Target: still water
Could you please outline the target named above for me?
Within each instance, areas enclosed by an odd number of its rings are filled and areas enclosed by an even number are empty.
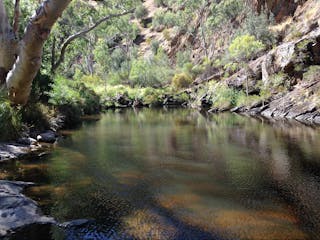
[[[193,110],[127,110],[105,113],[99,121],[89,121],[84,123],[82,127],[60,141],[51,154],[38,159],[27,160],[8,166],[6,179],[32,181],[40,185],[30,189],[25,193],[39,203],[44,213],[54,217],[61,222],[79,219],[90,219],[86,224],[66,228],[52,227],[38,227],[26,228],[11,239],[153,239],[167,239],[180,240],[195,239],[208,240],[212,239],[223,240],[285,240],[320,239],[320,129],[292,122],[268,122],[264,120],[245,117],[233,114],[223,114],[207,116]]]

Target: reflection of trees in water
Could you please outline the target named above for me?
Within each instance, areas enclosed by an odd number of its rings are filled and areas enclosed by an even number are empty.
[[[272,128],[268,125],[262,126],[258,123],[250,126],[245,125],[240,128],[229,132],[230,141],[240,146],[252,149],[253,154],[258,154],[257,159],[260,159],[268,173],[273,189],[275,189],[285,202],[292,206],[302,225],[306,229],[315,237],[320,234],[320,195],[319,170],[320,160],[318,152],[320,144],[319,130],[311,127],[304,127],[296,123],[292,124],[284,123],[284,125],[278,124]]]
[[[90,125],[75,134],[64,142],[69,151],[63,150],[51,162],[50,178],[53,184],[64,184],[66,191],[62,194],[53,196],[56,203],[51,206],[52,213],[63,220],[96,217],[95,223],[68,231],[69,239],[78,236],[98,236],[103,239],[112,234],[115,239],[131,239],[148,237],[154,239],[220,239],[224,236],[244,236],[240,234],[251,234],[251,239],[262,239],[272,235],[272,227],[280,233],[284,224],[296,224],[294,216],[290,216],[290,208],[294,209],[296,214],[309,232],[316,234],[319,228],[319,181],[310,169],[318,166],[318,162],[319,131],[311,128],[292,125],[277,125],[273,127],[256,119],[227,114],[207,116],[187,110],[176,111],[154,111],[146,109],[138,112],[128,111],[108,114],[96,125]],[[291,236],[301,234],[292,230]],[[55,230],[58,240],[61,232]]]

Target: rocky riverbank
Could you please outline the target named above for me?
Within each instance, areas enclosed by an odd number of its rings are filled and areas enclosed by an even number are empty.
[[[12,233],[14,230],[18,229],[27,225],[36,224],[50,224],[55,223],[54,219],[49,217],[44,216],[39,209],[37,203],[29,198],[22,194],[23,188],[34,185],[33,183],[21,182],[5,181],[1,180],[0,183],[0,237],[2,237]]]
[[[20,158],[33,157],[40,155],[47,151],[51,146],[47,144],[54,144],[57,140],[58,136],[56,132],[50,130],[45,132],[38,135],[36,139],[29,137],[25,138],[21,138],[14,142],[6,143],[0,143],[0,162],[3,162],[11,160],[15,160]]]

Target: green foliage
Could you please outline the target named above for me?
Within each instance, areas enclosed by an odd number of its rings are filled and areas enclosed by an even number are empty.
[[[148,11],[146,7],[145,6],[141,4],[142,5],[137,6],[135,10],[134,14],[137,19],[141,19],[147,16],[148,15]]]
[[[236,105],[240,107],[243,106],[251,106],[251,105],[260,101],[266,98],[263,96],[255,95],[251,95],[247,96],[244,92],[239,92],[238,95]]]
[[[163,37],[164,37],[166,41],[170,41],[171,39],[171,37],[170,30],[166,29],[163,31]]]
[[[186,73],[179,73],[174,76],[172,80],[172,86],[176,89],[181,89],[189,87],[192,82],[192,78]]]
[[[214,108],[215,107],[221,109],[228,109],[232,107],[236,106],[239,94],[239,92],[238,91],[228,87],[228,86],[222,83],[218,83],[214,85],[212,90],[213,92],[211,99]]]
[[[191,51],[189,50],[185,50],[183,51],[179,51],[176,55],[176,66],[179,68],[183,68],[183,67],[186,63],[190,63],[190,61]]]
[[[159,41],[155,40],[152,40],[150,45],[151,47],[151,51],[152,49],[153,54],[157,54],[157,53],[159,49],[160,45]]]
[[[157,89],[149,87],[145,88],[132,88],[127,86],[121,85],[117,85],[119,86],[107,86],[107,88],[101,93],[102,95],[101,100],[102,98],[102,105],[106,108],[117,107],[117,97],[120,96],[127,98],[127,100],[131,102],[138,101],[142,103],[143,105],[148,106],[158,106],[162,104],[165,90],[161,89]]]
[[[253,36],[247,34],[245,35],[239,36],[234,39],[230,45],[228,50],[231,57],[232,58],[238,60],[248,60],[252,59],[261,51],[265,49],[265,45],[260,41],[256,40],[257,39]]]
[[[131,69],[129,77],[131,86],[135,86],[146,87],[148,86],[153,87],[160,87],[165,84],[169,82],[171,76],[171,72],[170,64],[169,60],[167,56],[163,51],[159,50],[157,54],[147,59],[140,58],[133,60]]]
[[[179,26],[181,23],[180,19],[178,15],[170,11],[160,11],[156,13],[153,19],[152,25],[155,27],[164,26],[168,28],[171,28],[175,26]]]
[[[14,139],[18,137],[22,129],[23,125],[22,126],[21,114],[19,110],[14,108],[10,105],[9,101],[1,99],[0,100],[0,130],[1,134],[0,135],[0,139],[1,141]]]
[[[83,83],[79,83],[78,85],[77,83],[77,89],[79,90],[80,96],[82,100],[82,107],[84,114],[96,114],[100,112],[100,96],[95,93],[95,91],[89,88]]]
[[[55,106],[59,107],[64,106],[68,106],[68,108],[64,107],[69,113],[69,111],[79,115],[88,114],[94,114],[100,112],[100,98],[92,89],[88,87],[83,83],[68,79],[58,76],[52,85],[52,90],[48,94],[50,97],[49,103]]]
[[[230,21],[240,14],[244,9],[245,3],[241,0],[225,0],[223,1],[218,2],[220,3],[212,4],[211,7],[211,12],[210,16],[208,20],[209,26],[212,28],[221,27],[225,22]]]
[[[21,118],[22,122],[28,126],[29,128],[38,130],[42,131],[46,130],[50,128],[50,118],[54,115],[52,111],[50,111],[49,107],[41,103],[35,103],[29,102],[28,104],[21,109]]]
[[[319,80],[320,78],[320,66],[318,65],[313,65],[315,66],[310,66],[307,71],[303,75],[303,80],[311,82],[317,80]]]
[[[61,76],[57,76],[55,79],[53,84],[51,85],[52,89],[48,94],[50,98],[49,103],[55,106],[64,105],[77,105],[81,104],[81,97],[79,92],[76,88],[76,82],[73,80],[65,78]]]
[[[263,13],[259,14],[253,13],[255,12],[250,12],[247,17],[244,24],[243,28],[239,31],[243,32],[241,33],[245,32],[252,36],[256,37],[255,38],[268,46],[272,46],[276,41],[276,39],[273,33],[269,30],[269,26],[273,23],[273,19],[272,18],[268,18],[267,14]]]
[[[288,75],[282,72],[280,72],[278,73],[271,76],[270,75],[269,83],[270,81],[269,86],[274,89],[274,90],[281,91],[289,89],[290,85],[290,79]]]

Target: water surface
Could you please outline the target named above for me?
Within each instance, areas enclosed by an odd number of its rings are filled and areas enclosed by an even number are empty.
[[[54,227],[37,227],[27,228],[11,239],[171,239],[175,240],[196,239],[210,239],[277,240],[320,239],[320,129],[292,122],[272,122],[231,114],[223,114],[207,116],[193,110],[125,110],[117,112],[108,112],[102,116],[101,120],[85,122],[82,127],[60,141],[51,154],[40,159],[27,160],[8,165],[0,174],[4,178],[15,180],[34,181],[40,185],[27,190],[27,194],[40,204],[44,212],[62,222],[78,219],[93,219],[85,224],[65,229]]]

